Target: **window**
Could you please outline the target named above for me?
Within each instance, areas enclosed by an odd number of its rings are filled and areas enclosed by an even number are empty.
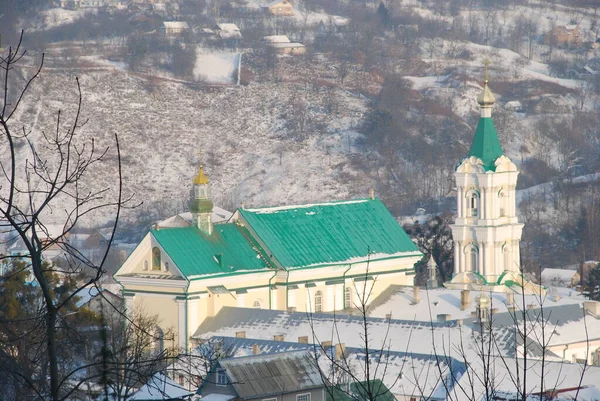
[[[180,374],[179,376],[178,374],[178,384],[183,386],[184,384],[184,376]]]
[[[346,286],[345,290],[344,305],[345,308],[351,308],[352,306],[352,290],[350,286]]]
[[[168,273],[169,269],[169,263],[167,262],[165,262],[165,269]]]
[[[217,371],[217,385],[227,385],[228,383],[227,376],[224,369],[221,369]]]
[[[470,216],[473,217],[478,217],[478,208],[479,198],[478,193],[474,192],[470,194],[469,201]]]
[[[317,291],[315,294],[314,303],[315,304],[314,307],[315,312],[322,312],[323,309],[322,304],[322,293],[321,291]]]
[[[266,398],[268,399],[264,399],[261,401],[277,401],[277,398]]]
[[[477,271],[477,262],[478,256],[477,247],[476,249],[473,245],[470,250],[470,271]]]
[[[143,266],[143,270],[146,271],[148,270],[149,266],[149,264],[147,260],[145,262],[144,260]]]
[[[157,270],[161,270],[161,252],[159,248],[155,246],[152,250],[152,269],[153,271]]]
[[[296,401],[310,401],[311,397],[310,398],[310,393],[303,393],[305,394],[300,394],[296,395]]]
[[[499,194],[499,200],[498,198],[499,204],[499,217],[504,217],[506,213],[506,205],[507,199],[506,194],[504,190],[501,190]]]

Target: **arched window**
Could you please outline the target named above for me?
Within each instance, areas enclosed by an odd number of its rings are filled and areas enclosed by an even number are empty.
[[[351,308],[352,306],[352,290],[350,286],[346,286],[345,291],[344,304],[344,308]]]
[[[321,291],[317,291],[315,294],[314,301],[314,311],[317,313],[322,312],[323,308],[322,303],[322,293]]]
[[[161,252],[159,248],[157,247],[153,247],[152,252],[152,270],[161,270]]]
[[[477,217],[479,216],[478,212],[479,208],[479,195],[476,191],[472,191],[468,196],[467,198],[468,202],[468,216],[473,217]]]
[[[512,263],[511,259],[512,259],[511,255],[510,248],[509,246],[505,244],[502,249],[503,252],[504,268],[505,271],[508,271],[515,270],[511,268]]]
[[[499,199],[498,198],[499,208],[499,217],[503,217],[506,216],[506,208],[507,196],[506,192],[502,189],[499,193],[498,195]]]
[[[165,271],[167,271],[168,273],[169,269],[169,262],[165,262]]]
[[[146,271],[149,269],[149,264],[147,260],[146,259],[143,263],[143,270]]]
[[[261,304],[260,301],[256,300],[255,302],[254,300],[253,307],[254,308],[260,309],[261,308]]]
[[[466,259],[466,271],[470,271],[477,272],[478,270],[478,248],[474,244],[470,244],[465,247],[464,251]]]

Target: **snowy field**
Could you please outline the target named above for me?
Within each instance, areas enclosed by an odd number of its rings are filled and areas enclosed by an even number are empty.
[[[220,84],[233,85],[238,84],[239,67],[242,61],[242,53],[221,52],[217,53],[206,53],[199,49],[197,51],[197,57],[193,73],[196,80],[211,84]]]

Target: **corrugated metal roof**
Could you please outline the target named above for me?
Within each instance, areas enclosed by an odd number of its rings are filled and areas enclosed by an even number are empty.
[[[219,365],[224,368],[231,383],[240,397],[244,399],[258,398],[274,394],[279,394],[311,389],[324,386],[321,375],[313,357],[306,351],[294,351],[281,353],[264,355],[254,355],[248,357],[225,359],[219,361]]]
[[[358,200],[307,205],[251,209],[240,209],[240,214],[268,249],[269,253],[284,267],[300,267],[355,262],[360,258],[364,259],[371,253],[373,259],[388,257],[398,257],[412,254],[419,255],[419,250],[389,212],[380,200],[362,199]]]
[[[205,234],[195,227],[188,227],[154,230],[150,231],[154,237],[180,270],[186,277],[198,275],[217,274],[231,274],[241,271],[266,269],[267,265],[260,256],[257,249],[248,241],[242,227],[235,224],[222,224],[214,226],[214,232],[210,236]]]

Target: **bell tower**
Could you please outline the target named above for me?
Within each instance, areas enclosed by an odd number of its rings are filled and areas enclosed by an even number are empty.
[[[454,223],[451,227],[454,241],[454,272],[453,279],[444,285],[450,288],[465,288],[472,284],[481,285],[501,285],[504,277],[512,277],[520,274],[520,255],[519,246],[523,225],[519,223],[516,213],[516,187],[518,172],[516,166],[503,152],[492,118],[492,107],[495,102],[495,97],[488,86],[487,61],[484,88],[477,98],[480,109],[480,117],[468,156],[464,158],[455,170],[455,176],[457,192],[457,215]],[[507,272],[514,273],[507,276]]]
[[[203,165],[200,165],[199,170],[193,181],[193,199],[190,208],[193,218],[193,224],[199,228],[203,232],[208,235],[212,235],[213,229],[212,216],[213,204],[211,200],[210,193],[209,181],[203,170]]]

